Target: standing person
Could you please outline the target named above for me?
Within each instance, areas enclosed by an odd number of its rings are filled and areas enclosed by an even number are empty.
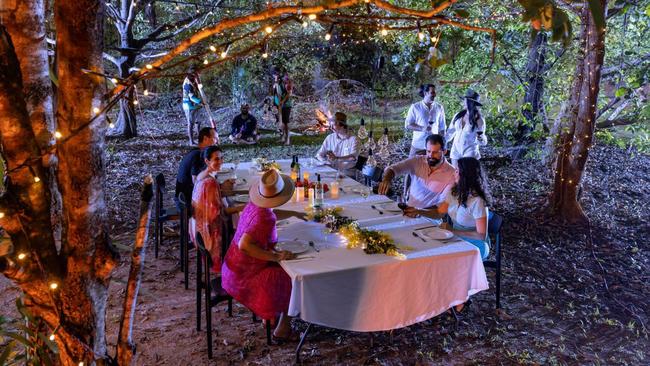
[[[177,172],[176,181],[175,195],[174,199],[180,212],[178,197],[182,191],[187,204],[191,198],[195,180],[200,172],[204,170],[206,166],[205,160],[201,158],[201,152],[210,146],[216,145],[218,140],[216,130],[210,127],[205,127],[199,130],[198,137],[198,147],[193,149],[183,157],[180,164]]]
[[[259,136],[257,128],[257,121],[255,117],[248,112],[250,108],[248,104],[243,104],[240,108],[240,114],[233,119],[231,129],[231,133],[229,137],[232,142],[236,144],[240,143],[253,144],[259,140]]]
[[[281,130],[281,142],[286,145],[290,145],[289,132],[289,127],[292,104],[291,96],[292,92],[292,83],[288,76],[288,74],[277,69],[273,71],[274,82],[272,87],[273,105],[279,110],[275,120],[279,121]]]
[[[412,157],[417,154],[424,154],[426,147],[425,142],[428,135],[435,134],[445,136],[446,125],[444,109],[442,105],[434,101],[436,94],[436,88],[434,84],[424,84],[420,86],[420,95],[423,99],[422,101],[412,104],[409,109],[405,121],[405,129],[413,131],[413,134],[409,156]]]
[[[198,119],[198,112],[203,103],[199,89],[198,72],[195,66],[189,66],[187,73],[182,85],[182,91],[183,95],[182,104],[187,123],[187,132],[190,144],[190,145],[194,145],[193,135],[194,125],[196,124],[198,133],[200,127],[200,123]]]
[[[450,155],[453,167],[458,167],[458,160],[464,157],[472,157],[480,160],[480,155],[479,146],[483,146],[487,145],[487,137],[485,133],[485,121],[479,109],[482,105],[480,102],[480,95],[475,91],[468,89],[464,98],[464,109],[454,116],[447,132],[447,141],[453,140]]]
[[[263,319],[274,320],[279,317],[274,333],[274,338],[287,339],[293,338],[289,318],[287,314],[292,287],[291,279],[280,265],[280,261],[295,258],[294,254],[288,251],[276,251],[277,238],[276,223],[277,217],[272,208],[280,206],[289,201],[294,191],[294,185],[289,176],[279,174],[275,169],[269,169],[251,187],[249,192],[250,200],[242,212],[237,229],[225,258],[222,269],[222,286],[232,297]]]
[[[407,159],[389,166],[385,169],[382,182],[379,184],[378,193],[384,195],[389,191],[393,177],[408,174],[413,178],[407,205],[421,209],[430,208],[444,202],[446,193],[455,184],[456,176],[456,171],[445,159],[445,145],[444,138],[440,135],[435,134],[426,137],[426,156],[418,155]]]

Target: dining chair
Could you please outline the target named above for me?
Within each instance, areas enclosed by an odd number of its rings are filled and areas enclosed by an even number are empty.
[[[186,290],[188,289],[189,275],[189,248],[190,244],[189,225],[189,206],[186,204],[185,195],[182,191],[179,195],[178,200],[180,211],[180,265],[181,270],[184,274],[184,286]]]
[[[502,216],[490,210],[488,220],[488,233],[493,241],[492,241],[495,245],[495,252],[494,260],[487,260],[483,262],[485,267],[496,269],[496,308],[500,309],[501,278],[501,244],[503,220]]]
[[[165,222],[179,220],[180,218],[178,211],[175,207],[164,207],[164,197],[166,186],[164,175],[161,173],[155,177],[155,214],[154,221],[155,225],[154,230],[154,234],[155,258],[158,258],[159,248],[162,244],[163,230],[163,226]]]

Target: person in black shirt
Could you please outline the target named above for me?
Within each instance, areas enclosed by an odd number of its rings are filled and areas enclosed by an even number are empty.
[[[242,112],[233,119],[230,137],[231,141],[236,144],[240,143],[253,144],[259,140],[259,136],[257,132],[257,119],[249,113],[249,104],[243,104],[240,110]]]
[[[193,149],[187,154],[183,158],[181,162],[177,173],[175,195],[174,199],[180,212],[178,197],[181,192],[184,194],[186,204],[190,204],[196,176],[206,167],[205,161],[201,157],[201,152],[209,146],[217,145],[217,133],[215,129],[210,127],[204,127],[199,132],[198,141],[199,139],[198,148]]]

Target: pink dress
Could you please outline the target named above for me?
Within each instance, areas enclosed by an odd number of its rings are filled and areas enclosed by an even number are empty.
[[[209,252],[213,262],[212,271],[215,273],[221,273],[221,262],[222,228],[221,209],[222,205],[221,196],[219,185],[215,178],[209,176],[195,183],[192,195],[192,204],[194,225],[190,225],[190,235],[194,243],[196,232],[200,233],[206,248]]]
[[[240,250],[238,246],[239,239],[245,234],[250,235],[258,246],[266,250],[272,250],[277,242],[276,217],[271,209],[261,208],[252,203],[248,203],[241,214],[236,232],[226,255],[222,270],[222,286],[231,296],[263,319],[273,319],[283,312],[287,312],[291,291],[291,281],[289,277],[278,263],[266,261],[251,257]]]

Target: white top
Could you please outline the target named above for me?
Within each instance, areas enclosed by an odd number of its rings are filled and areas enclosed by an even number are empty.
[[[340,138],[335,132],[326,137],[316,155],[319,160],[323,161],[327,160],[327,152],[330,151],[334,153],[337,157],[345,157],[351,155],[358,157],[360,150],[360,145],[356,136],[350,135],[344,139]],[[340,169],[348,169],[355,166],[356,160],[348,162],[342,163]]]
[[[445,161],[435,170],[432,173],[425,156],[416,156],[397,163],[388,167],[397,175],[411,174],[411,180],[410,191],[408,205],[417,208],[428,208],[444,201],[446,192],[454,185],[456,178],[454,167]]]
[[[458,198],[451,193],[451,189],[446,193],[445,202],[449,204],[448,210],[448,214],[451,218],[454,224],[458,224],[468,228],[472,228],[476,229],[476,220],[488,216],[488,208],[486,207],[486,203],[481,197],[473,195],[469,196],[466,203],[466,207],[460,204]]]
[[[458,114],[455,115],[447,131],[446,138],[447,141],[453,140],[453,142],[450,153],[450,159],[459,159],[465,157],[473,157],[480,160],[481,154],[480,156],[479,146],[487,146],[487,137],[485,133],[485,121],[482,117],[479,119],[477,128],[473,130],[471,125],[468,121],[468,114],[467,112],[463,118],[456,119]],[[484,132],[479,135],[478,132]]]
[[[411,124],[416,124],[423,129],[420,131],[413,131],[412,146],[418,149],[426,149],[426,138],[431,134],[438,134],[445,136],[446,125],[444,108],[438,103],[434,101],[429,109],[424,101],[420,101],[411,105],[408,111],[405,121],[405,129]],[[430,133],[424,130],[429,126],[429,122],[433,122]]]

